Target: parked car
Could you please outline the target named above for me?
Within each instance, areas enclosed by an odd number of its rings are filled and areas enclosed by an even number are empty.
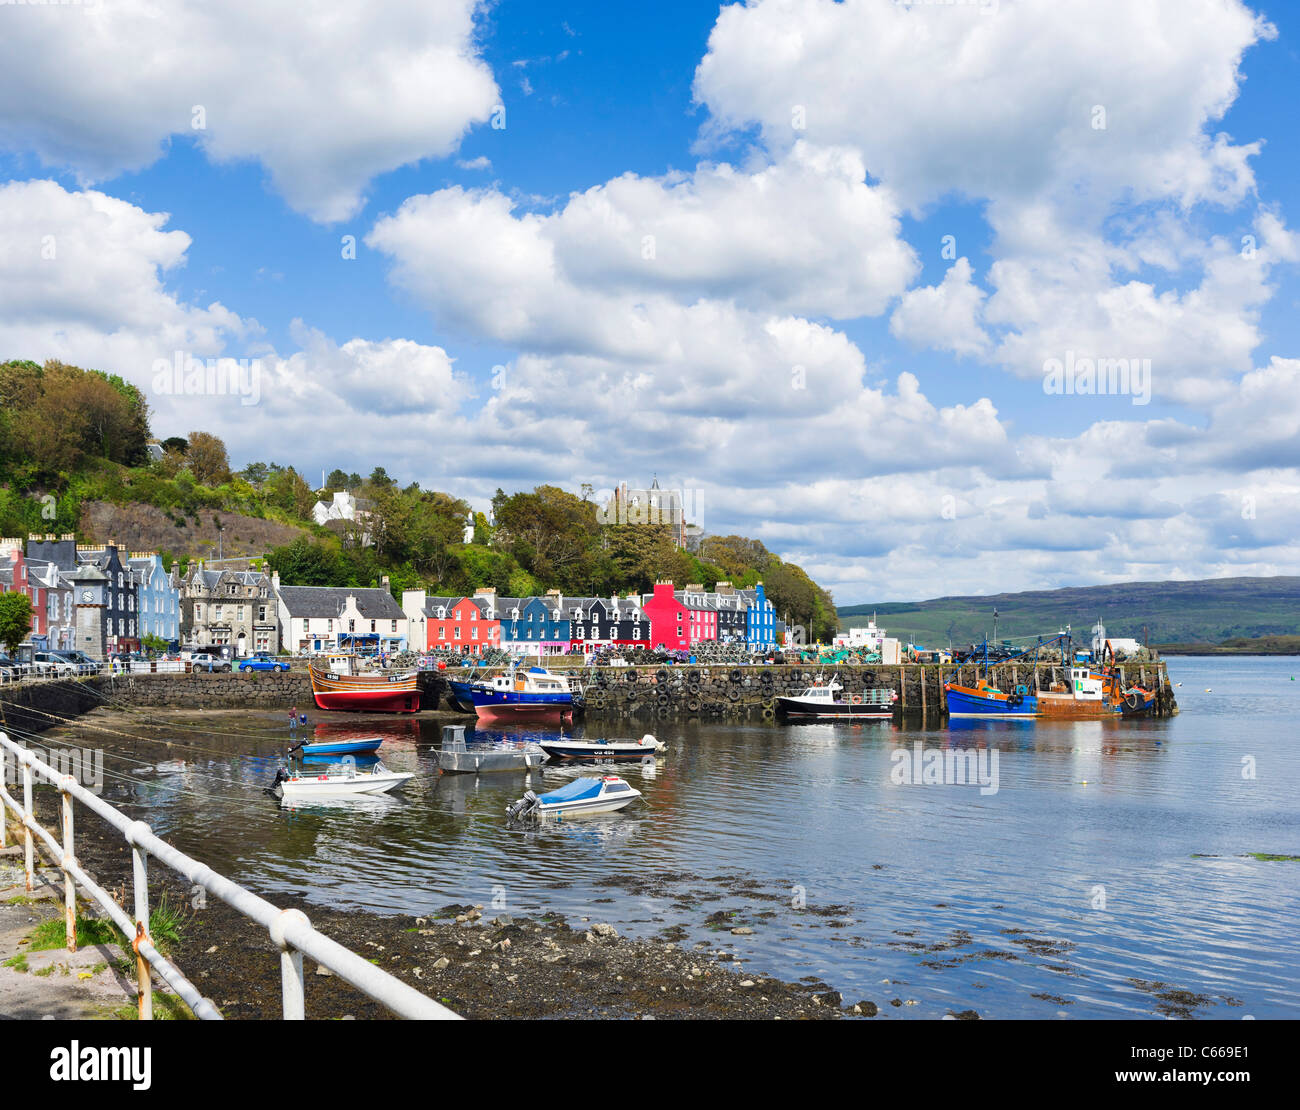
[[[74,676],[80,673],[78,665],[74,662],[55,652],[37,651],[33,653],[33,668],[37,674],[44,676]]]
[[[51,653],[59,658],[71,663],[77,668],[77,673],[81,675],[93,675],[99,673],[99,663],[82,651],[76,650],[64,650]]]
[[[24,676],[27,672],[27,667],[4,654],[0,654],[0,682],[14,681]]]
[[[290,668],[288,662],[278,660],[268,652],[257,652],[238,663],[238,670],[242,672],[265,671],[282,671],[287,672]]]
[[[192,665],[192,670],[214,672],[232,672],[232,666],[229,661],[212,655],[208,653],[199,652],[191,655],[190,661]]]

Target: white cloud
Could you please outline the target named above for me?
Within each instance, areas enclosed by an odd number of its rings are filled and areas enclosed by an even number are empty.
[[[358,211],[366,183],[381,172],[454,151],[466,129],[487,119],[500,96],[491,72],[478,56],[473,23],[479,0],[382,0],[354,6],[268,5],[260,0],[228,0],[220,4],[175,0],[162,10],[149,0],[117,0],[88,8],[6,9],[0,78],[0,147],[35,153],[46,166],[69,168],[88,184],[154,163],[171,137],[193,136],[214,161],[258,159],[290,205],[320,221],[340,221]],[[202,108],[204,129],[193,128],[196,106]]]
[[[905,293],[890,319],[890,332],[912,345],[950,351],[959,356],[983,354],[989,349],[989,341],[980,322],[985,293],[973,283],[970,262],[963,256],[948,270],[939,286],[918,287]]]
[[[975,5],[908,5],[859,0],[759,0],[722,9],[696,73],[695,96],[712,113],[708,132],[716,137],[757,124],[768,149],[781,152],[798,140],[859,149],[870,173],[896,189],[903,203],[917,208],[954,191],[974,197],[1020,198],[1069,193],[1072,204],[1103,211],[1116,196],[1175,197],[1185,206],[1201,199],[1240,200],[1254,183],[1246,158],[1254,149],[1204,135],[1204,125],[1221,117],[1237,94],[1240,57],[1251,44],[1276,32],[1236,0],[1154,0],[1137,6],[1122,0],[1059,0],[1053,4],[1005,2],[992,14]]]

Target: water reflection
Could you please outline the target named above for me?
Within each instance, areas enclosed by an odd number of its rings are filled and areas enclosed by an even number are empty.
[[[795,978],[816,973],[850,997],[886,1001],[895,993],[920,1000],[890,1017],[937,1017],[953,1004],[989,1016],[1149,1016],[1156,1004],[1140,983],[1160,982],[1204,996],[1198,1015],[1295,1016],[1300,989],[1293,939],[1300,917],[1300,866],[1255,861],[1247,852],[1294,852],[1300,841],[1300,751],[1291,739],[1300,690],[1288,677],[1292,660],[1177,660],[1172,663],[1184,712],[1173,719],[1129,721],[932,721],[916,726],[887,721],[722,724],[701,721],[648,726],[667,746],[655,763],[551,764],[529,774],[438,775],[442,719],[368,717],[315,721],[297,737],[384,736],[380,754],[391,769],[416,773],[399,794],[285,808],[263,793],[292,736],[275,714],[175,719],[175,757],[141,766],[106,754],[106,799],[149,821],[160,835],[268,897],[294,890],[317,902],[417,914],[451,902],[488,902],[503,888],[509,913],[539,907],[615,923],[622,932],[648,936],[678,925],[689,943],[731,948],[754,970]],[[517,830],[505,827],[504,808],[528,789],[544,793],[579,775],[621,774],[646,796],[626,810]],[[947,753],[998,752],[1000,789],[991,796],[961,785],[905,785],[890,781],[895,752],[916,745]],[[516,745],[556,736],[555,728],[478,724],[465,717],[467,744]],[[648,729],[633,722],[566,729],[566,735],[632,740]],[[754,934],[734,935],[709,915],[737,913]],[[1246,753],[1259,763],[1254,779],[1241,774]]]

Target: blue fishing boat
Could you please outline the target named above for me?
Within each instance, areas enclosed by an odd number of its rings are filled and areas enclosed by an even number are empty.
[[[1037,698],[1024,686],[1017,686],[1009,693],[999,690],[985,679],[980,679],[975,687],[960,686],[953,683],[945,683],[944,688],[949,716],[955,718],[980,717],[997,719],[1018,718],[1036,718],[1039,714]]]
[[[471,684],[469,692],[476,714],[481,720],[500,723],[505,721],[526,722],[530,721],[561,722],[572,718],[574,698],[567,678],[539,665],[525,669],[518,668],[493,676],[488,682]]]

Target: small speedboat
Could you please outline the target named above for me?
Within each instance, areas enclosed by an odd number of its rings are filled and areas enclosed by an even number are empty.
[[[364,769],[353,765],[339,764],[318,774],[311,774],[280,767],[270,789],[291,798],[328,797],[383,794],[399,786],[414,776],[411,772],[391,772],[379,761],[372,768]]]
[[[302,753],[307,756],[346,755],[370,755],[377,751],[384,739],[377,736],[362,739],[328,742],[303,742],[290,751],[301,749]]]
[[[515,821],[534,816],[558,816],[618,811],[643,795],[619,776],[577,778],[559,789],[539,795],[530,790],[520,799],[506,809],[508,820]]]
[[[651,735],[646,733],[640,740],[613,741],[602,739],[588,741],[561,737],[557,740],[545,740],[538,742],[543,751],[552,758],[573,759],[641,759],[665,748],[664,744]]]

